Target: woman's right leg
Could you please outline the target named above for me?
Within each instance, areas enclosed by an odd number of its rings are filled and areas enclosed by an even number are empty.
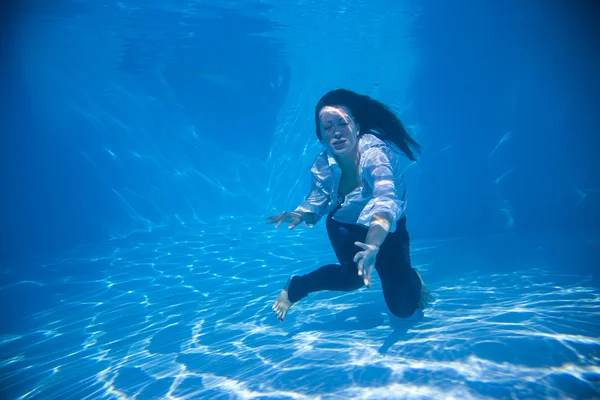
[[[308,274],[299,276],[295,276],[291,279],[288,291],[288,297],[290,302],[294,303],[304,298],[310,293],[326,290],[333,291],[352,291],[362,287],[364,283],[358,274],[356,268],[353,269],[347,265],[343,266],[338,264],[328,264]]]
[[[291,280],[288,291],[289,302],[294,303],[305,297],[310,293],[326,290],[335,291],[350,291],[355,290],[364,286],[363,278],[359,276],[356,264],[353,260],[355,254],[361,249],[354,244],[355,241],[363,242],[367,233],[367,229],[359,226],[340,223],[332,219],[332,213],[327,217],[326,226],[330,240],[340,264],[332,264],[326,265],[308,274],[299,276],[294,276]]]

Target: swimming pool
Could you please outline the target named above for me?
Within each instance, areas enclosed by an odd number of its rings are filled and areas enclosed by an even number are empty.
[[[3,118],[11,145],[1,146],[3,167],[2,250],[0,261],[0,397],[16,399],[394,398],[600,398],[600,293],[598,277],[600,202],[596,163],[595,52],[578,52],[587,44],[574,25],[585,28],[586,20],[570,9],[501,2],[367,2],[299,0],[268,4],[264,1],[104,1],[56,0],[50,7],[44,2],[15,2],[7,30],[13,34],[2,77]],[[433,304],[404,321],[389,315],[376,273],[373,288],[348,293],[320,292],[294,305],[282,324],[271,312],[273,301],[290,275],[306,273],[336,260],[323,225],[274,230],[263,217],[298,206],[310,184],[309,168],[321,146],[315,137],[314,104],[327,89],[348,86],[389,103],[425,149],[416,163],[405,162],[412,261],[434,296]]]

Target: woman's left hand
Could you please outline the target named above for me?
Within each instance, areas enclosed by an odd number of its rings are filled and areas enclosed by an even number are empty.
[[[376,258],[379,251],[379,247],[371,244],[367,244],[360,242],[355,242],[355,245],[363,249],[363,250],[358,252],[354,257],[354,262],[357,262],[358,271],[358,275],[363,277],[364,282],[367,287],[371,289],[371,276],[373,269],[375,265]]]

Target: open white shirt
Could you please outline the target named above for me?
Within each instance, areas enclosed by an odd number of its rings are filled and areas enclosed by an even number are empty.
[[[341,205],[332,218],[337,221],[350,224],[362,225],[368,228],[374,214],[387,214],[391,220],[390,233],[394,232],[398,221],[404,216],[406,208],[406,186],[398,158],[400,151],[395,144],[381,139],[371,133],[366,133],[359,137],[359,145],[360,158],[359,173],[361,184],[346,196]],[[315,223],[335,209],[338,205],[338,192],[341,176],[341,170],[336,160],[328,150],[324,150],[317,157],[311,169],[312,175],[311,189],[305,200],[295,211],[307,212],[316,214]],[[306,224],[310,226],[315,224]]]

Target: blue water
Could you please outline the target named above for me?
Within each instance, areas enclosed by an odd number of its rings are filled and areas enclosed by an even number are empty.
[[[593,3],[492,2],[304,1],[102,1],[62,0],[49,3],[39,0],[3,6],[1,83],[2,241],[0,264],[0,397],[10,399],[136,399],[441,398],[600,398],[600,182],[596,160],[600,63],[591,39],[595,32]],[[314,294],[293,306],[283,324],[272,315],[271,304],[288,278],[336,261],[323,225],[275,230],[263,217],[296,207],[308,191],[310,165],[320,148],[314,133],[313,107],[323,93],[340,86],[368,94],[390,105],[425,149],[415,164],[403,160],[409,195],[408,217],[412,261],[434,296],[431,306],[404,320],[388,313],[376,274],[372,289]]]
[[[600,291],[590,277],[554,264],[560,253],[549,245],[557,238],[521,237],[511,234],[489,237],[415,241],[412,259],[435,296],[432,306],[404,321],[388,314],[377,277],[372,288],[350,293],[320,293],[293,306],[284,324],[271,315],[271,303],[289,274],[308,271],[334,258],[324,235],[305,231],[275,233],[260,226],[260,221],[223,220],[217,236],[211,233],[215,227],[200,226],[156,232],[80,249],[69,258],[42,267],[47,279],[20,283],[12,288],[25,294],[52,293],[61,299],[54,305],[31,315],[29,331],[2,336],[2,379],[4,391],[12,398],[188,398],[442,398],[593,398],[598,394],[598,334]],[[598,237],[561,241],[562,248],[583,253],[598,245]]]

